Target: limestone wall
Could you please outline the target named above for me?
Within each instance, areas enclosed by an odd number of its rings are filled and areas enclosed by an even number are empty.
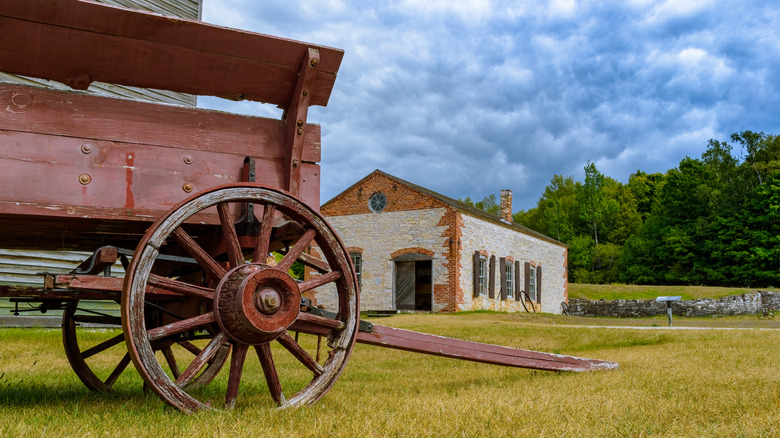
[[[735,315],[756,314],[764,307],[775,310],[780,310],[780,293],[760,291],[716,299],[707,299],[683,300],[671,303],[673,315],[690,316]],[[645,300],[603,300],[569,299],[569,314],[579,316],[645,317],[650,316],[665,315],[667,311],[665,302],[657,302],[653,299]]]
[[[358,248],[362,250],[361,310],[385,310],[394,308],[394,264],[391,258],[391,254],[401,249],[418,247],[433,251],[432,280],[434,286],[449,282],[446,266],[442,234],[447,227],[438,225],[445,212],[444,207],[436,209],[388,212],[328,217],[328,221],[335,229],[347,247]],[[437,303],[433,300],[433,311],[439,310],[447,303]],[[318,297],[318,305],[329,305]]]
[[[519,232],[508,227],[492,223],[463,214],[462,239],[462,251],[460,287],[464,295],[464,302],[458,305],[458,310],[477,310],[484,309],[506,311],[524,311],[521,302],[512,299],[500,300],[500,274],[495,274],[495,298],[491,300],[487,296],[473,297],[473,262],[470,257],[476,251],[485,251],[489,256],[494,255],[497,261],[500,257],[509,257],[521,263],[520,282],[517,289],[522,289],[525,281],[522,267],[525,262],[531,262],[533,266],[542,266],[541,311],[549,313],[561,313],[561,301],[564,301],[567,287],[566,272],[566,248],[562,246]]]

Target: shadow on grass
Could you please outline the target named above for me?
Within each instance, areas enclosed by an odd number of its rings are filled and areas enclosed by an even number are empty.
[[[89,404],[102,405],[106,403],[115,403],[120,404],[134,399],[143,398],[145,394],[139,389],[134,391],[129,389],[122,389],[110,392],[93,392],[79,383],[48,382],[44,383],[37,382],[33,379],[10,379],[6,376],[0,376],[0,406],[9,407],[23,407],[21,408],[61,405],[77,402],[83,405]],[[156,397],[153,393],[147,393],[148,396]]]

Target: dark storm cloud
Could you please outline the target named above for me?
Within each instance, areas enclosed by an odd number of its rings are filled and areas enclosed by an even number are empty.
[[[377,168],[452,197],[478,199],[506,188],[514,190],[515,210],[531,208],[554,173],[582,178],[584,164],[593,160],[604,174],[625,181],[634,170],[666,171],[687,155],[698,158],[710,138],[725,140],[733,131],[752,130],[778,134],[780,67],[780,16],[777,6],[764,6],[764,2],[703,0],[655,2],[639,0],[607,3],[566,1],[533,2],[410,0],[393,2],[204,0],[204,19],[215,23],[345,49],[345,56],[328,108],[310,110],[310,120],[323,124],[322,199],[326,200]]]

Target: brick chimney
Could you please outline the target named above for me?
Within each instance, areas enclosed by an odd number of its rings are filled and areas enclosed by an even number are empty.
[[[507,189],[501,191],[500,204],[500,219],[504,222],[509,223],[513,223],[512,214],[512,191]]]

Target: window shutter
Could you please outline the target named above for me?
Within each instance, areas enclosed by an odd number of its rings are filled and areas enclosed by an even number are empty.
[[[524,265],[524,286],[526,294],[530,294],[530,271],[531,267],[529,262],[525,262]],[[528,295],[529,301],[530,299],[530,295]]]
[[[536,293],[537,303],[541,303],[541,298],[542,276],[542,266],[540,265],[541,266],[537,266],[536,283]]]
[[[515,300],[517,301],[521,300],[520,281],[520,263],[519,261],[515,261],[515,268],[514,272],[515,278]]]
[[[479,251],[475,251],[473,258],[473,270],[474,268],[473,277],[473,296],[478,297],[480,293],[479,279],[480,259],[480,255]]]
[[[500,285],[500,294],[501,300],[507,300],[507,293],[506,280],[507,282],[506,273],[506,260],[503,256],[499,260]]]
[[[489,295],[488,295],[491,299],[495,297],[495,276],[496,260],[493,254],[490,259],[489,285]]]

